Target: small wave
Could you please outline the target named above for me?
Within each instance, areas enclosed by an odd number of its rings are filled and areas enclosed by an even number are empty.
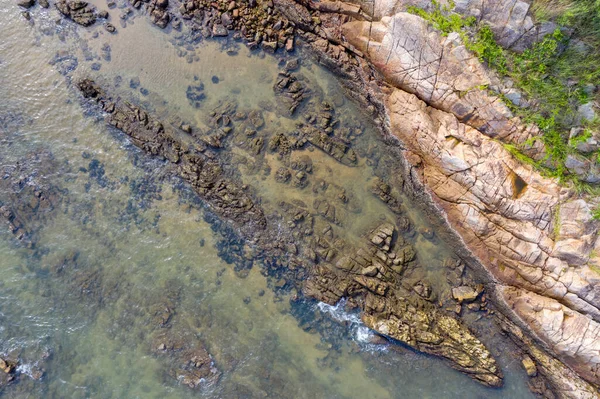
[[[332,306],[322,302],[319,302],[316,306],[320,311],[329,315],[335,320],[339,322],[344,322],[349,324],[349,329],[354,341],[355,341],[364,349],[377,351],[384,350],[385,346],[374,344],[372,343],[375,336],[375,333],[362,322],[358,313],[354,312],[349,312],[345,310],[347,299],[341,299],[338,303]]]
[[[35,379],[33,375],[33,367],[36,365],[30,364],[19,364],[16,368],[16,372],[20,374],[26,375],[31,378]]]

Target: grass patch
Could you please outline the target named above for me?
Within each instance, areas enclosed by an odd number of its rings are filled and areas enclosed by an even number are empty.
[[[592,210],[592,218],[595,220],[600,220],[600,206],[598,206]]]
[[[589,89],[600,82],[600,0],[536,0],[533,5],[534,16],[539,20],[553,20],[561,27],[522,53],[507,51],[496,43],[492,30],[485,24],[477,25],[472,17],[465,18],[451,11],[454,4],[442,7],[435,0],[431,12],[410,6],[408,11],[423,17],[444,35],[454,32],[458,32],[466,47],[477,55],[479,59],[504,77],[510,78],[514,84],[527,98],[531,106],[527,109],[516,107],[504,97],[505,102],[517,116],[521,116],[526,123],[536,124],[543,134],[538,138],[546,145],[547,158],[541,162],[536,162],[523,155],[519,147],[504,147],[520,160],[544,169],[541,164],[552,166],[544,172],[565,182],[575,178],[568,173],[565,162],[568,155],[575,152],[574,145],[588,139],[594,130],[600,130],[600,123],[595,121],[584,124],[587,132],[569,144],[569,129],[578,123],[578,107],[593,100],[594,93]],[[593,157],[600,159],[600,152]],[[568,35],[563,32],[573,33]]]

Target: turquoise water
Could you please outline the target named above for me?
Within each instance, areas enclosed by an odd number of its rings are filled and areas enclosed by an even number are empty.
[[[382,344],[355,316],[342,308],[295,299],[295,292],[279,289],[231,227],[217,219],[162,161],[151,159],[131,145],[119,132],[106,126],[96,111],[88,108],[70,82],[89,75],[111,86],[119,94],[140,103],[163,119],[205,125],[209,111],[220,101],[235,100],[239,108],[254,109],[260,104],[267,129],[288,129],[295,122],[279,114],[272,88],[279,69],[276,57],[247,51],[243,46],[212,41],[192,45],[184,38],[155,29],[144,17],[131,18],[117,35],[108,35],[101,26],[84,30],[64,21],[57,25],[57,10],[33,8],[33,25],[24,19],[12,1],[0,4],[0,134],[0,202],[21,206],[28,236],[18,241],[8,229],[0,228],[0,355],[18,361],[18,381],[2,389],[1,394],[13,398],[166,398],[190,397],[249,398],[399,398],[530,397],[519,359],[510,358],[511,347],[485,318],[476,323],[489,331],[485,338],[503,367],[506,378],[504,389],[488,389],[448,367],[444,362],[395,345]],[[334,77],[303,56],[300,71],[316,97],[334,102],[341,122],[362,127],[356,147],[362,155],[357,168],[346,167],[317,150],[309,154],[314,166],[314,179],[332,182],[352,198],[340,233],[347,241],[357,240],[373,221],[392,217],[391,211],[369,193],[368,186],[391,158],[373,129],[349,100],[343,97]],[[277,212],[279,200],[313,201],[311,190],[283,189],[272,177],[282,162],[270,153],[258,167],[246,151],[234,146],[228,158],[243,182],[257,189],[265,212]],[[419,278],[426,276],[436,290],[448,292],[449,286],[437,272],[448,251],[442,242],[418,237],[414,240],[423,269],[414,272]],[[211,355],[215,373],[193,390],[183,383],[186,367],[178,353],[206,348]],[[206,98],[198,108],[191,104],[185,91],[202,81]],[[427,226],[416,205],[406,204],[417,229]],[[51,204],[50,208],[39,207],[35,191],[41,191]],[[177,353],[159,349],[164,341],[182,347]],[[110,10],[115,21],[120,10]]]

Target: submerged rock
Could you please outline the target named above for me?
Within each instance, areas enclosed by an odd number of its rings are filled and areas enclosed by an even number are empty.
[[[165,127],[162,123],[154,119],[139,107],[119,99],[113,101],[102,89],[89,79],[84,79],[77,84],[84,96],[98,102],[106,113],[107,122],[128,135],[136,145],[152,155],[162,157],[177,165],[178,172],[194,189],[199,195],[209,203],[217,214],[237,222],[241,225],[245,225],[260,229],[264,229],[267,224],[263,212],[243,190],[235,183],[224,176],[221,168],[218,163],[202,154],[204,149],[190,138],[181,137],[174,131]]]

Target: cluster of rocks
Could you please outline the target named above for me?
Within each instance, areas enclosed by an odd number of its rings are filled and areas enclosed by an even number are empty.
[[[260,228],[251,230],[252,240],[277,277],[276,288],[297,286],[308,296],[332,304],[344,298],[363,311],[363,320],[376,331],[402,341],[418,350],[448,358],[454,367],[491,386],[500,386],[503,377],[490,354],[468,329],[455,319],[452,311],[443,312],[434,303],[437,296],[429,284],[421,279],[409,283],[404,277],[407,272],[416,268],[416,251],[400,234],[394,224],[384,223],[370,234],[366,245],[351,256],[346,255],[350,246],[335,233],[333,226],[341,226],[345,217],[341,212],[348,204],[349,194],[333,184],[315,182],[314,193],[324,193],[328,186],[332,196],[316,196],[311,208],[299,200],[279,204],[287,229],[267,229],[263,210],[241,194],[232,181],[227,181],[224,193],[219,193],[223,172],[214,158],[219,155],[209,148],[223,148],[223,139],[233,132],[243,146],[256,155],[265,156],[254,144],[257,138],[263,138],[264,119],[260,111],[240,112],[233,102],[223,102],[207,115],[208,133],[182,123],[180,131],[170,131],[140,108],[121,100],[112,101],[93,81],[83,80],[78,85],[84,96],[98,101],[106,113],[107,122],[126,133],[136,145],[153,155],[161,156],[178,166],[178,172],[215,210],[220,217]],[[272,135],[268,145],[271,150],[279,152],[286,167],[276,173],[276,180],[291,181],[299,188],[305,187],[314,168],[309,156],[293,156],[303,138],[305,143],[311,142],[335,159],[345,162],[323,139],[311,137],[314,130],[337,143],[342,141],[335,137],[335,120],[333,107],[326,103],[308,102],[308,111],[297,132],[289,136],[281,133]],[[175,342],[164,333],[153,345],[157,354],[172,351],[180,374],[186,372],[188,384],[196,387],[198,379],[214,376],[212,364],[206,352],[186,347],[184,341]],[[403,214],[390,188],[380,187],[380,196],[396,210],[400,221]],[[156,313],[157,324],[164,327],[172,324],[173,314],[168,305]],[[241,210],[239,203],[246,204],[247,209]],[[348,154],[348,148],[344,148],[340,154]]]
[[[277,96],[279,96],[285,109],[290,115],[294,115],[296,110],[310,94],[308,89],[297,77],[286,70],[280,72],[278,77],[274,86],[274,90]]]
[[[432,302],[434,298],[430,287],[422,281],[407,287],[402,277],[406,270],[415,260],[414,249],[399,236],[393,224],[384,223],[368,235],[369,245],[359,249],[355,254],[340,258],[334,265],[323,262],[316,266],[318,271],[309,277],[304,290],[309,295],[330,304],[336,304],[342,297],[346,297],[362,309],[362,319],[367,326],[384,335],[402,342],[420,351],[443,357],[451,361],[451,366],[466,373],[485,384],[491,386],[500,386],[502,382],[502,374],[493,357],[485,347],[469,330],[453,317],[443,312]],[[414,291],[419,295],[413,295],[410,291]]]
[[[94,6],[84,1],[78,0],[58,0],[55,4],[56,8],[66,17],[69,18],[78,24],[84,26],[89,26],[95,23],[98,16],[96,9]]]
[[[190,104],[191,105],[196,108],[200,108],[202,102],[206,99],[206,95],[204,93],[204,84],[201,82],[195,85],[188,85],[186,92],[186,96]]]
[[[370,188],[371,192],[388,206],[394,213],[399,214],[403,214],[402,203],[400,198],[392,192],[392,187],[387,183],[380,178],[375,178]]]
[[[84,97],[92,99],[99,103],[106,114],[107,122],[128,135],[134,144],[152,155],[163,157],[173,164],[177,165],[178,172],[194,189],[199,195],[209,203],[217,214],[237,222],[242,225],[251,225],[255,228],[264,229],[266,221],[262,211],[242,188],[224,177],[220,164],[202,153],[207,150],[190,135],[180,134],[176,131],[167,128],[160,122],[152,118],[142,109],[119,99],[113,100],[98,86],[92,80],[86,79],[79,82],[78,86]]]
[[[199,0],[188,0],[183,2],[179,9],[181,18],[188,21],[192,30],[199,32],[205,37],[219,37],[228,36],[230,31],[236,31],[235,37],[245,40],[251,48],[261,47],[267,51],[274,52],[282,47],[291,52],[294,48],[294,25],[289,22],[287,18],[278,13],[271,0],[257,4],[257,0],[244,1],[224,0],[217,1]]]

